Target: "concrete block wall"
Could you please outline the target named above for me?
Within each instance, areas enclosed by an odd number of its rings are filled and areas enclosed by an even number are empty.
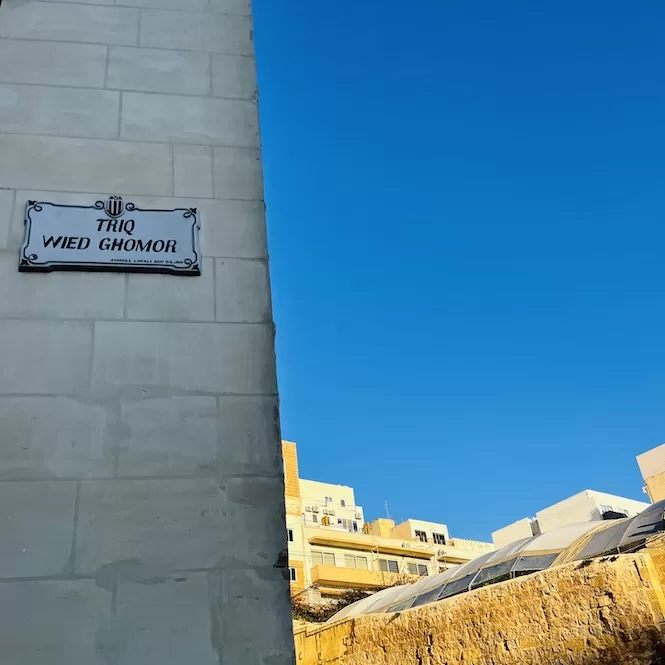
[[[258,125],[256,79],[249,0],[3,0],[0,10],[0,617],[0,661],[7,665],[180,665],[186,661],[200,665],[286,665],[294,660],[289,608],[284,496]],[[120,195],[141,207],[197,207],[201,214],[202,276],[197,278],[136,274],[72,273],[33,274],[17,272],[26,200],[88,205],[111,194]]]

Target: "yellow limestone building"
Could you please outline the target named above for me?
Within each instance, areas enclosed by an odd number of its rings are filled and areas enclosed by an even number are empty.
[[[397,525],[391,519],[378,519],[372,522],[365,522],[363,509],[356,504],[354,491],[351,487],[301,479],[299,475],[296,443],[284,441],[282,445],[285,475],[285,490],[289,552],[289,569],[292,595],[306,594],[311,602],[332,599],[349,589],[376,589],[396,583],[408,576],[414,578],[437,574],[452,565],[464,563],[495,548],[489,543],[450,537],[445,524],[409,519]]]
[[[649,450],[637,456],[637,462],[644,481],[644,491],[652,502],[657,502],[665,498],[665,444],[661,444],[655,448]]]

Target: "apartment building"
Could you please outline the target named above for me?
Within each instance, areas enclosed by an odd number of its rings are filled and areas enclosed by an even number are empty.
[[[520,539],[545,533],[559,527],[575,523],[612,519],[623,517],[634,517],[650,504],[619,496],[590,490],[585,490],[537,512],[535,517],[521,519],[493,532],[492,537],[494,546],[498,548]]]
[[[403,581],[441,572],[451,566],[464,563],[494,548],[490,543],[451,538],[445,524],[410,519],[396,525],[392,519],[380,519],[366,523],[363,508],[356,503],[353,487],[301,479],[299,475],[296,443],[283,441],[282,449],[284,462],[290,573],[293,594],[306,593],[311,601],[331,599],[348,589],[376,589]]]

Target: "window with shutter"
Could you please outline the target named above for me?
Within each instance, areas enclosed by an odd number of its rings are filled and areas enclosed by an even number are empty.
[[[399,566],[396,560],[383,559],[379,559],[379,566],[381,571],[385,572],[398,573],[399,571]]]

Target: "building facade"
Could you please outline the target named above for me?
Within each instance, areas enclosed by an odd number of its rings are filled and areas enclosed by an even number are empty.
[[[585,490],[537,512],[535,518],[524,518],[495,531],[492,534],[493,544],[498,548],[520,539],[548,532],[556,528],[570,524],[616,518],[625,516],[632,517],[636,515],[647,507],[647,503],[610,494],[589,490]]]
[[[293,664],[283,485],[257,103],[250,0],[83,0],[75,1],[3,0],[0,8],[0,661],[9,665],[213,665],[237,663]],[[112,272],[18,272],[28,201],[92,208],[113,195],[141,210],[196,210],[200,223],[199,276]],[[71,209],[61,208],[58,225],[67,233]],[[67,249],[84,248],[85,242],[69,241]],[[114,217],[121,210],[119,204],[105,212]]]
[[[645,484],[643,489],[653,503],[665,499],[665,443],[640,455],[636,459]]]
[[[464,563],[493,549],[492,544],[450,537],[445,524],[409,519],[397,525],[391,519],[378,519],[365,523],[363,508],[357,505],[353,488],[345,486],[306,480],[299,478],[296,443],[283,442],[287,514],[286,520],[289,545],[289,570],[293,595],[304,594],[313,602],[331,600],[350,589],[376,589],[440,572],[453,565]]]

